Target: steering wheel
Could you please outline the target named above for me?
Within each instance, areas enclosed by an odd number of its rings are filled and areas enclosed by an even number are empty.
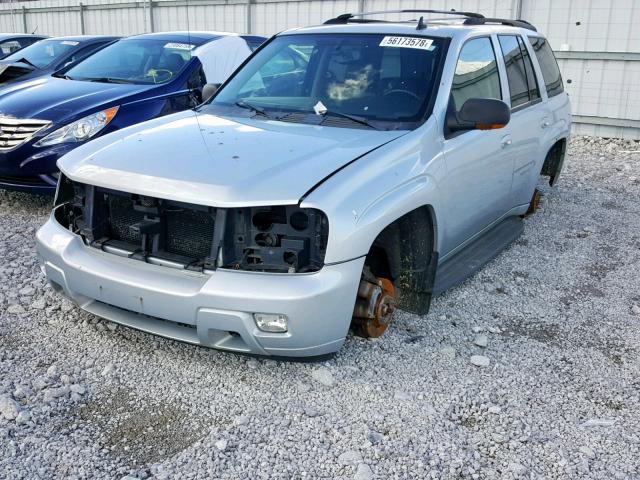
[[[420,101],[420,97],[415,93],[408,90],[402,89],[393,89],[389,91],[384,93],[383,92],[383,96],[388,96],[394,94],[401,94],[409,96],[418,101]]]
[[[152,77],[154,84],[163,83],[169,81],[173,77],[174,73],[170,70],[166,69],[150,69],[143,77]]]

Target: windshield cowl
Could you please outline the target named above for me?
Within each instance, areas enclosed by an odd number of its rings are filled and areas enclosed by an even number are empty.
[[[378,130],[383,131],[410,130],[416,126],[412,123],[402,122],[382,122],[374,120],[369,120],[355,116],[334,112],[329,112],[319,115],[312,112],[276,109],[258,107],[260,111],[245,107],[216,104],[200,106],[197,110],[201,112],[229,118],[248,118],[267,121],[277,121],[289,123],[301,123],[322,126]]]

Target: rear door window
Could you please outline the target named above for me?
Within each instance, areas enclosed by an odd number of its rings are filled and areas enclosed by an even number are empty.
[[[502,99],[499,75],[495,53],[490,38],[483,37],[473,39],[466,42],[461,51],[457,62],[451,93],[456,112],[460,110],[465,101],[471,98],[481,98]]]
[[[538,100],[540,96],[536,78],[530,56],[521,38],[515,35],[500,35],[498,38],[502,51],[506,68],[512,109],[518,108]]]
[[[539,37],[529,37],[529,41],[534,51],[541,69],[548,96],[552,97],[561,93],[564,91],[562,77],[555,57],[547,40]]]
[[[531,57],[527,48],[522,38],[518,35],[518,43],[523,56],[524,66],[525,64],[525,70],[527,77],[527,82],[529,93],[530,102],[536,100],[540,98],[540,93],[536,76]]]

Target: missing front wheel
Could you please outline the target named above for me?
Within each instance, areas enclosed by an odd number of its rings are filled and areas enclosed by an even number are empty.
[[[376,277],[367,270],[364,270],[359,286],[353,316],[353,325],[355,333],[360,336],[367,338],[376,338],[381,336],[388,328],[391,322],[397,307],[396,291],[391,279]]]

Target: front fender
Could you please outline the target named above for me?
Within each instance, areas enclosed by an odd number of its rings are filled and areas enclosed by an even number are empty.
[[[403,215],[421,206],[429,205],[434,215],[434,224],[442,221],[437,214],[441,211],[441,196],[438,189],[439,180],[446,174],[440,139],[436,133],[435,119],[433,117],[420,128],[406,134],[355,161],[326,180],[306,197],[302,203],[303,207],[318,208],[327,214],[329,221],[329,235],[325,264],[341,262],[366,255],[375,239],[384,228]],[[439,245],[437,231],[436,226],[436,245]]]

